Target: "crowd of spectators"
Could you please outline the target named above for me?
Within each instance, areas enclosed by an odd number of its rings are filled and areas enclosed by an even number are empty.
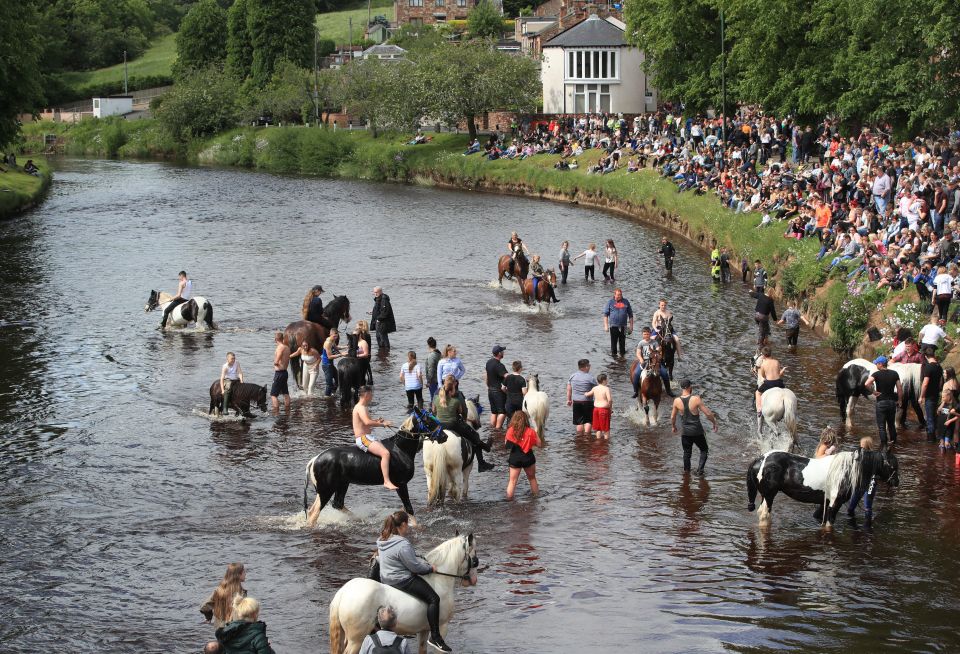
[[[558,116],[549,121],[524,122],[512,128],[510,134],[493,133],[484,145],[476,139],[465,154],[479,153],[490,159],[524,159],[542,153],[561,155],[554,167],[563,170],[579,167],[578,158],[591,148],[602,151],[599,160],[588,165],[588,173],[606,174],[625,168],[628,174],[650,165],[677,185],[678,191],[714,196],[734,213],[757,212],[761,217],[757,228],[780,226],[786,238],[819,240],[818,258],[827,270],[841,266],[851,278],[865,278],[882,288],[898,289],[914,283],[922,300],[931,302],[941,295],[933,281],[940,274],[948,274],[960,288],[960,130],[946,131],[898,143],[888,129],[863,127],[855,136],[842,136],[839,122],[827,119],[815,126],[768,116],[755,108],[741,107],[724,129],[720,119],[663,112],[640,115],[628,120],[621,115]]]

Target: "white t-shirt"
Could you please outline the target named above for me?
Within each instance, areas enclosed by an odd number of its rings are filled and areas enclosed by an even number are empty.
[[[931,345],[936,346],[942,338],[946,337],[946,332],[936,324],[927,324],[920,330],[919,334],[922,345]]]
[[[598,252],[591,250],[587,250],[583,253],[584,257],[584,262],[585,266],[592,266],[595,264],[595,260],[598,256]]]
[[[414,365],[413,370],[410,370],[409,363],[405,362],[400,369],[404,379],[405,390],[413,390],[422,388],[423,386],[421,379],[422,372],[420,364],[418,363]]]
[[[952,287],[954,279],[948,274],[942,273],[935,276],[933,281],[936,288],[937,295],[944,294],[952,295],[953,289]]]

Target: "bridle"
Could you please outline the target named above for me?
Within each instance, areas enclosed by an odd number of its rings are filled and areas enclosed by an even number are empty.
[[[437,571],[433,573],[442,576],[450,577],[465,581],[470,581],[470,572],[479,567],[479,558],[475,555],[471,557],[467,545],[467,541],[463,541],[463,559],[458,567],[465,563],[467,566],[467,571],[463,574],[458,574],[446,573]]]
[[[413,432],[402,429],[398,430],[397,435],[407,439],[418,439],[422,441],[426,439],[435,440],[439,437],[443,430],[439,420],[434,416],[427,412],[422,412],[418,409],[414,409],[412,416],[417,432]],[[432,419],[437,426],[432,430],[428,428],[425,421],[425,417]]]

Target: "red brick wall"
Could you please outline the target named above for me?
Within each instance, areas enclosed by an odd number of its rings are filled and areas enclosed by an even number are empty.
[[[444,14],[447,20],[465,20],[477,0],[466,0],[465,6],[459,6],[457,0],[443,0],[443,6],[438,6],[435,0],[422,0],[422,6],[410,6],[410,0],[395,0],[396,22],[399,27],[410,23],[412,19],[419,19],[424,25],[432,25],[438,22],[434,14]]]

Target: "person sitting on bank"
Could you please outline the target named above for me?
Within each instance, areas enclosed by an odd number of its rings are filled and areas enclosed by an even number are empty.
[[[481,441],[479,434],[466,421],[466,406],[457,393],[457,381],[451,374],[443,378],[443,385],[433,402],[433,413],[442,425],[443,429],[452,431],[466,440],[473,446],[478,464],[478,471],[483,472],[493,469],[494,465],[485,461],[482,452],[491,450],[491,443]]]
[[[23,168],[24,172],[31,175],[39,177],[40,175],[40,171],[38,167],[34,163],[32,159],[26,161],[26,163]]]

